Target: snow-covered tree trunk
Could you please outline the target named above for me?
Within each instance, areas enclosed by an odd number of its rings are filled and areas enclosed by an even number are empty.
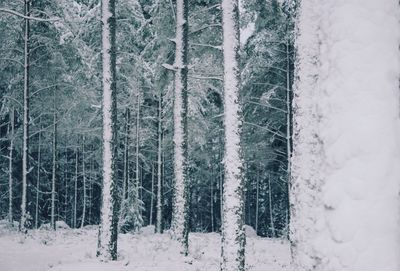
[[[9,203],[8,218],[10,225],[13,225],[13,161],[14,141],[14,135],[15,137],[14,131],[15,127],[14,129],[15,124],[14,123],[15,119],[14,112],[14,108],[11,109],[10,119],[11,135],[9,134],[10,138],[9,155]]]
[[[51,226],[55,231],[56,227],[55,221],[56,223],[55,214],[55,208],[56,202],[55,204],[56,198],[56,173],[57,153],[57,116],[56,111],[54,111],[53,116],[53,140],[52,153],[53,157],[52,166],[52,180],[51,201]],[[55,105],[55,96],[54,99],[54,110],[56,110]]]
[[[27,206],[27,182],[29,166],[28,156],[29,152],[29,99],[29,55],[30,27],[30,23],[29,19],[25,18],[24,21],[24,89],[23,98],[24,96],[23,107],[24,112],[23,115],[23,139],[22,162],[22,188],[21,211],[21,215],[20,230],[25,233],[26,230],[28,216],[26,208]],[[24,16],[30,16],[30,0],[24,0]]]
[[[238,0],[222,0],[223,27],[223,44],[224,66],[224,138],[225,142],[224,159],[224,178],[223,201],[223,212],[221,268],[222,271],[244,271],[245,267],[245,234],[243,226],[243,214],[244,210],[243,187],[244,183],[242,154],[241,153],[240,140],[242,121],[242,111],[239,102],[240,75],[239,66],[239,51],[240,47],[239,28],[239,13]]]
[[[158,129],[157,133],[158,137],[157,144],[157,179],[157,193],[156,214],[156,223],[155,232],[158,233],[162,233],[163,229],[162,228],[162,90],[160,90],[158,102]]]
[[[400,134],[398,81],[400,70],[398,7],[398,0],[364,1],[351,0],[337,1],[302,0],[298,17],[296,78],[294,90],[294,127],[291,195],[291,235],[293,263],[293,270],[370,271],[400,271],[399,210],[400,148],[399,143]]]
[[[174,172],[175,177],[173,211],[172,229],[174,237],[182,243],[183,247],[183,253],[187,255],[188,244],[187,240],[188,230],[188,203],[188,152],[187,119],[188,103],[187,84],[188,62],[188,0],[177,0],[176,5],[176,34],[175,43],[176,47],[174,69],[176,69],[175,74],[174,99]]]
[[[98,248],[97,255],[104,259],[117,260],[117,251],[119,200],[118,182],[116,165],[117,155],[117,129],[116,125],[117,119],[116,82],[116,29],[115,0],[102,0],[101,4],[102,38],[102,63],[103,113],[103,181],[102,194],[101,221],[99,231]]]

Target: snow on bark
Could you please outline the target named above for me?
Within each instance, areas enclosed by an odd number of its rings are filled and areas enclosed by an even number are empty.
[[[174,99],[174,172],[175,176],[174,193],[174,203],[172,227],[173,234],[176,239],[183,242],[183,246],[187,246],[186,240],[187,230],[188,201],[187,197],[188,181],[188,172],[187,129],[187,110],[188,106],[187,95],[187,82],[188,42],[187,38],[188,32],[188,0],[177,0],[176,21],[176,37],[175,41],[176,47],[174,68],[176,68],[175,76]]]
[[[240,144],[241,124],[242,126],[241,113],[241,107],[239,103],[239,88],[240,84],[239,61],[239,21],[238,0],[222,0],[223,22],[223,43],[224,65],[224,120],[225,138],[224,167],[225,175],[223,193],[222,249],[221,260],[221,270],[226,271],[235,271],[244,270],[245,264],[244,254],[245,246],[245,236],[242,219],[243,215],[243,175],[242,171],[243,165]]]
[[[297,43],[297,58],[294,106],[294,148],[292,169],[291,212],[291,235],[293,263],[293,270],[370,271],[374,270],[391,271],[400,270],[399,216],[400,136],[398,77],[400,72],[398,43],[399,39],[398,4],[397,0],[335,1],[303,0],[299,12]]]
[[[102,68],[103,74],[102,78],[103,94],[103,186],[102,195],[101,222],[99,231],[98,250],[97,255],[104,259],[116,260],[117,256],[118,213],[118,198],[117,175],[116,169],[117,147],[116,141],[117,137],[116,132],[116,77],[115,68],[116,64],[115,45],[115,0],[102,0]]]

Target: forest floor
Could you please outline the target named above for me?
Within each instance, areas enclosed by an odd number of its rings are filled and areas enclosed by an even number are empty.
[[[8,229],[0,226],[0,271],[121,271],[125,270],[146,271],[219,271],[220,237],[218,233],[190,233],[190,254],[187,258],[180,254],[178,244],[170,239],[169,234],[154,234],[154,227],[144,227],[140,234],[119,234],[119,260],[115,262],[101,262],[95,257],[97,240],[97,227],[88,226],[83,229],[57,229],[57,231],[41,230],[31,230],[26,237],[14,230]],[[281,240],[274,240],[258,237],[250,234],[247,238],[246,257],[247,271],[277,271],[288,270],[289,260],[289,245],[287,241]]]

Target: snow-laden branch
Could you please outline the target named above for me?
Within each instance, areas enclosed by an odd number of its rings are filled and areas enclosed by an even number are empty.
[[[47,22],[58,21],[59,19],[60,18],[56,18],[46,19],[37,17],[27,16],[16,11],[4,8],[0,8],[0,12],[3,12],[11,14],[25,19],[39,21],[43,22]]]
[[[194,43],[189,43],[189,45],[193,46],[206,47],[211,48],[222,51],[222,46],[208,44]]]
[[[178,69],[172,65],[165,63],[161,65],[165,68],[165,69],[173,71],[177,71]]]
[[[189,75],[190,78],[202,80],[216,80],[223,81],[223,78],[222,77],[214,76],[203,76],[193,75]]]

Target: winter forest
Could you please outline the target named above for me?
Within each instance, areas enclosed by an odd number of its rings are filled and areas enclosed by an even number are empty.
[[[0,271],[171,271],[400,271],[400,6],[397,0],[20,0],[0,0]]]

